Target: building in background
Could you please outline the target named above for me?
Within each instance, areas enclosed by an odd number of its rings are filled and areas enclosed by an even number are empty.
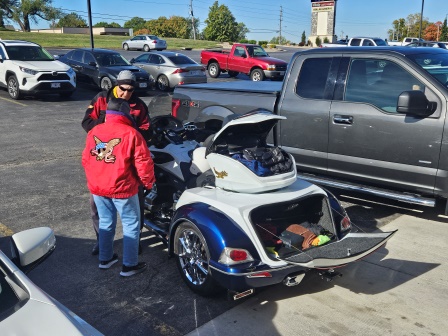
[[[315,47],[316,43],[316,38],[319,37],[322,43],[326,37],[329,42],[335,42],[336,38],[335,33],[336,5],[337,0],[311,0],[311,33],[309,37],[309,40]]]

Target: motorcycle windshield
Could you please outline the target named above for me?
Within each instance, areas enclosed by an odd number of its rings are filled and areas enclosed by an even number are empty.
[[[286,254],[283,254],[280,259],[288,263],[298,265],[309,268],[327,268],[341,266],[360,259],[375,251],[383,245],[395,234],[396,230],[391,232],[373,233],[349,233],[341,240],[333,242],[328,244],[310,248],[305,250],[301,250],[297,249]]]

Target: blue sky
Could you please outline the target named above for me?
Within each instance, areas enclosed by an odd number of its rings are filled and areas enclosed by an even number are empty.
[[[226,0],[218,2],[227,6],[238,22],[242,22],[252,31],[246,36],[250,39],[259,40],[270,40],[273,36],[278,36],[280,28],[280,12],[282,7],[282,36],[293,42],[300,42],[303,30],[307,37],[310,32],[311,0],[281,0],[277,1],[267,0]],[[391,28],[393,20],[400,18],[405,18],[410,14],[421,13],[422,0],[337,0],[336,32],[338,36],[344,35],[352,36],[361,35],[387,38],[387,30]],[[122,25],[128,20],[135,16],[141,17],[146,20],[155,19],[161,16],[169,17],[173,15],[188,17],[190,0],[90,0],[93,24],[100,21],[116,22]],[[424,11],[423,16],[431,22],[443,21],[448,13],[448,0],[424,0]],[[53,0],[53,6],[63,9],[65,13],[76,12],[87,20],[87,0],[78,1]],[[194,16],[201,21],[200,29],[205,28],[204,21],[208,18],[209,9],[215,0],[192,0]],[[42,21],[37,24],[31,24],[32,28],[49,28],[49,22]]]

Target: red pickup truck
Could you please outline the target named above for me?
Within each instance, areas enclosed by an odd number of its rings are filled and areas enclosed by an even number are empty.
[[[217,78],[221,72],[227,72],[230,77],[236,77],[240,72],[250,76],[251,80],[256,81],[262,81],[266,78],[282,81],[287,67],[287,62],[282,60],[270,57],[261,46],[253,44],[233,44],[231,51],[225,50],[205,50],[201,51],[201,63],[207,67],[209,76],[213,78]]]

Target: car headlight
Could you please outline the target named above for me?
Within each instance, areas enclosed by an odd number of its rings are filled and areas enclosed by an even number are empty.
[[[31,75],[35,75],[39,72],[38,71],[23,67],[19,66],[21,67],[19,67],[21,71]]]
[[[276,68],[276,66],[274,65],[267,65],[267,70],[275,70]]]
[[[75,73],[74,72],[73,68],[70,67],[67,71],[67,74],[71,75]]]

